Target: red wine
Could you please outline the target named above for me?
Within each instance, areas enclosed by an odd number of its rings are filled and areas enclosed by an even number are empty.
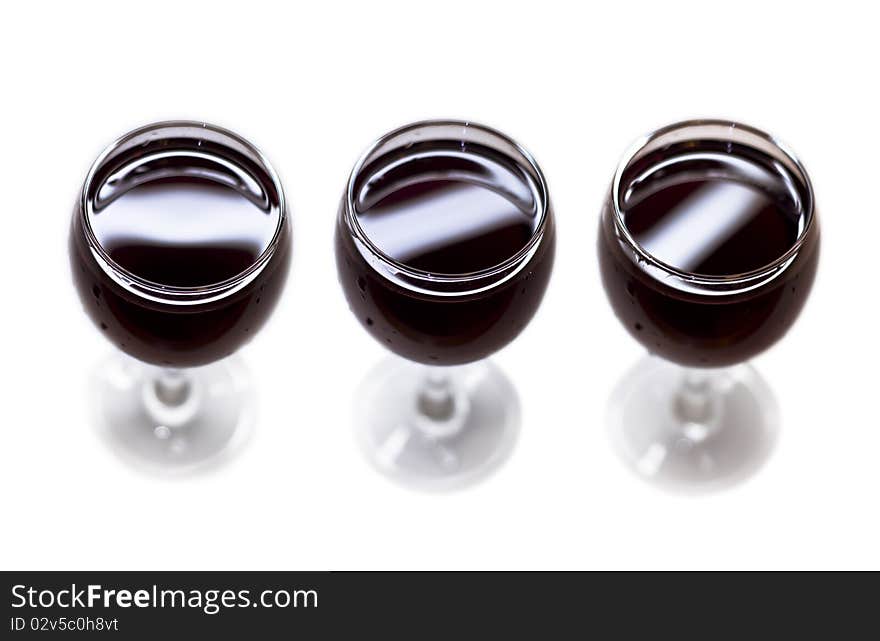
[[[638,184],[625,195],[623,214],[626,227],[640,246],[654,258],[683,272],[704,275],[727,276],[749,272],[770,264],[794,245],[804,225],[804,217],[795,195],[785,187],[785,178],[758,164],[723,153],[698,153],[674,158],[636,178]],[[748,176],[748,182],[729,178],[737,175]]]
[[[146,158],[138,162],[135,175],[118,170],[111,178],[117,188],[105,191],[103,202],[99,200],[90,219],[91,227],[97,241],[117,264],[138,277],[160,285],[176,287],[193,287],[208,286],[233,278],[254,264],[273,238],[279,219],[278,211],[264,210],[262,203],[229,186],[207,179],[198,180],[192,177],[196,171],[207,174],[205,166],[193,169],[191,157],[171,164],[166,157],[160,163]],[[152,181],[144,179],[147,171],[161,173],[161,178]],[[178,180],[168,176],[169,171],[178,174]],[[126,181],[132,183],[129,189],[124,188]]]
[[[744,145],[706,141],[664,148],[639,160],[624,173],[621,183],[620,208],[625,229],[648,256],[684,275],[683,281],[665,277],[664,269],[651,266],[637,256],[617,232],[610,196],[603,213],[599,238],[599,259],[604,285],[614,310],[631,334],[654,353],[684,365],[721,366],[741,362],[769,347],[787,331],[801,310],[814,278],[818,260],[818,225],[808,219],[806,201],[811,197],[802,183],[781,164]],[[738,278],[773,264],[791,250],[809,227],[809,234],[782,273],[755,288],[733,289],[721,295],[679,285],[689,276]]]
[[[257,331],[267,319],[282,289],[289,261],[289,230],[272,177],[257,164],[237,166],[229,161],[228,150],[195,137],[152,141],[127,150],[98,170],[85,194],[86,209],[76,207],[70,237],[70,255],[75,283],[87,312],[105,335],[126,353],[146,362],[179,367],[205,364],[233,353]],[[224,291],[220,296],[200,295],[217,289]],[[263,262],[261,257],[271,249],[271,255]]]
[[[227,280],[243,272],[256,261],[259,254],[246,246],[200,245],[179,246],[173,245],[161,245],[129,240],[116,244],[109,253],[112,259],[128,271],[154,283],[175,287],[189,287],[206,286]]]
[[[538,223],[537,201],[521,174],[487,149],[483,149],[484,156],[472,156],[477,151],[472,146],[467,154],[456,148],[439,147],[416,153],[377,171],[359,183],[356,204],[358,221],[367,237],[381,252],[408,267],[437,274],[460,275],[491,268],[514,256],[531,240]]]
[[[536,250],[528,255],[507,281],[483,291],[455,297],[412,287],[407,281],[374,269],[368,250],[352,237],[344,204],[340,211],[336,237],[336,254],[340,280],[350,307],[371,335],[397,354],[418,362],[447,365],[475,361],[498,350],[516,337],[537,310],[547,285],[553,264],[555,232],[549,203],[543,203],[533,179],[506,156],[484,146],[443,140],[421,142],[378,158],[364,168],[354,186],[355,216],[372,250],[406,270],[414,270],[432,276],[451,278],[485,274],[508,263],[521,254],[539,232],[542,236]],[[541,227],[541,211],[546,208],[547,223]]]

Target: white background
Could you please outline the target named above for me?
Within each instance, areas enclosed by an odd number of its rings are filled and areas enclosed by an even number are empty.
[[[0,12],[3,230],[2,397],[0,461],[0,567],[5,569],[714,568],[880,568],[880,432],[877,421],[875,242],[880,232],[877,204],[878,20],[859,4],[821,3],[822,12],[801,3],[587,3],[466,1],[272,4],[257,2],[151,2],[7,3]],[[794,147],[813,177],[823,229],[823,257],[811,301],[790,334],[754,363],[776,391],[785,421],[778,449],[763,471],[745,484],[723,493],[697,497],[666,494],[632,476],[614,455],[603,425],[605,403],[616,381],[642,354],[611,312],[599,282],[594,246],[598,212],[618,158],[636,137],[667,122],[701,116],[734,118],[770,131]],[[431,117],[459,117],[492,124],[533,151],[549,179],[559,230],[557,263],[545,303],[527,331],[494,358],[520,390],[524,424],[517,450],[498,474],[475,489],[429,496],[390,484],[363,461],[350,430],[351,394],[384,353],[350,315],[337,284],[331,241],[337,204],[351,165],[370,140],[403,123]],[[260,389],[261,417],[255,436],[239,457],[214,473],[172,481],[134,472],[107,450],[89,423],[85,392],[87,372],[112,350],[81,311],[67,271],[66,236],[72,205],[89,164],[108,142],[137,125],[168,118],[202,119],[232,128],[262,147],[281,175],[293,210],[295,256],[289,283],[270,325],[242,351]]]

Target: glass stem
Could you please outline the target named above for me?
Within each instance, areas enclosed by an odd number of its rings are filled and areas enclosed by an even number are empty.
[[[155,375],[153,379],[153,387],[157,400],[164,405],[170,407],[177,407],[183,405],[189,397],[192,391],[190,382],[184,370],[173,368],[162,368]]]
[[[716,393],[712,384],[715,375],[714,371],[694,368],[685,368],[681,381],[681,385],[674,401],[676,414],[680,420],[687,424],[702,425],[706,426],[711,423],[715,410],[714,402]]]
[[[418,395],[417,404],[420,414],[434,421],[446,421],[452,417],[456,410],[454,382],[447,368],[435,366],[426,366],[422,385]]]

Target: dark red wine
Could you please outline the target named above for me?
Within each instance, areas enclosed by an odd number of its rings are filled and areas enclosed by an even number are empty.
[[[408,267],[437,274],[460,275],[492,268],[518,253],[531,239],[538,225],[537,201],[520,173],[492,155],[475,158],[456,149],[439,148],[408,156],[405,160],[377,171],[359,184],[356,204],[358,221],[367,237],[381,252]]]
[[[486,147],[470,144],[465,151],[458,142],[426,141],[377,159],[364,168],[355,184],[355,216],[371,248],[364,247],[350,232],[345,206],[341,208],[336,237],[336,252],[340,281],[350,306],[370,334],[400,356],[423,363],[447,365],[475,361],[505,346],[524,328],[540,305],[552,268],[555,240],[552,215],[547,204],[547,224],[541,227],[542,201],[532,178],[509,159]],[[538,233],[542,236],[537,247],[518,268],[510,270],[510,278],[483,291],[459,296],[432,292],[430,284],[416,288],[405,280],[372,267],[369,252],[375,251],[404,268],[443,278],[483,274],[509,262],[523,251]]]
[[[118,171],[107,180],[114,180],[115,189],[104,189],[103,200],[98,200],[89,221],[96,240],[119,266],[143,279],[166,286],[181,287],[207,286],[233,278],[254,264],[273,238],[279,219],[278,211],[264,210],[261,201],[226,185],[207,179],[193,179],[192,158],[187,158],[170,168],[167,160],[151,168],[148,158],[141,160],[136,167],[141,172],[133,175]],[[153,181],[144,180],[144,167],[163,176]],[[203,166],[196,170],[208,176],[207,168]],[[179,175],[177,180],[168,176],[169,170]],[[120,187],[127,179],[131,184],[130,188]]]
[[[617,232],[610,198],[603,213],[599,238],[599,255],[603,282],[615,312],[632,334],[652,352],[683,365],[720,366],[741,362],[769,347],[787,331],[800,311],[813,281],[818,260],[818,225],[808,220],[805,188],[781,165],[745,146],[707,142],[703,146],[669,147],[641,159],[623,175],[620,197],[623,222],[631,237],[651,258],[683,274],[684,279],[668,278],[662,266],[655,267],[640,259]],[[777,261],[794,247],[809,226],[809,233],[796,255],[772,278],[755,287],[731,288],[724,293],[688,286],[687,276],[732,278],[755,273]]]
[[[109,253],[112,259],[128,271],[154,283],[175,287],[191,287],[204,286],[225,281],[243,272],[257,260],[259,254],[247,247],[211,245],[166,246],[130,240],[118,243]]]
[[[638,244],[654,258],[683,272],[705,275],[727,276],[749,272],[770,264],[794,245],[804,225],[803,214],[795,199],[780,181],[784,178],[760,166],[722,153],[686,155],[665,163],[659,178],[650,174],[639,177],[638,187],[631,189],[624,201],[624,223]],[[709,170],[694,169],[712,163],[712,173],[720,177],[700,177]],[[728,179],[738,173],[749,176],[749,182]]]
[[[169,366],[193,366],[208,363],[233,353],[263,325],[274,306],[284,282],[289,261],[289,231],[270,176],[253,166],[246,171],[237,169],[194,140],[176,140],[177,148],[157,151],[139,147],[98,173],[86,197],[87,210],[76,207],[70,238],[70,253],[75,283],[87,312],[98,326],[119,348],[142,361]],[[198,294],[218,288],[225,293],[215,296]],[[260,261],[271,245],[271,257]],[[106,257],[94,255],[99,248]]]

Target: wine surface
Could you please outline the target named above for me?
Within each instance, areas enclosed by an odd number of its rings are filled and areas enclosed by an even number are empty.
[[[141,159],[135,168],[117,172],[98,193],[90,218],[90,224],[97,241],[117,264],[140,278],[162,285],[178,287],[198,287],[219,283],[234,277],[252,265],[271,242],[278,224],[278,210],[265,206],[258,194],[243,188],[206,159],[187,156],[172,159],[165,156],[160,160]]]
[[[805,223],[797,195],[790,186],[793,182],[781,169],[774,170],[756,162],[722,153],[695,153],[678,156],[657,165],[636,179],[624,195],[622,206],[624,223],[638,244],[654,258],[681,271],[700,275],[723,276],[740,274],[758,269],[771,263],[784,254],[796,243]]]
[[[411,268],[436,274],[461,275],[491,268],[516,255],[531,240],[539,222],[539,205],[524,175],[511,165],[487,150],[481,155],[439,144],[425,149],[382,167],[360,182],[356,200],[356,215],[365,234],[382,253]]]

